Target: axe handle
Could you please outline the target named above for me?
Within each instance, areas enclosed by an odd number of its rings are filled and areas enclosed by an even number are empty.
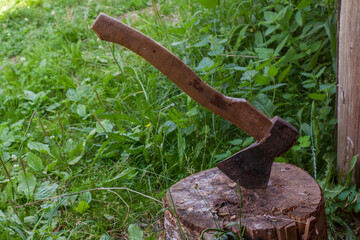
[[[238,98],[233,98],[225,96],[203,81],[185,64],[177,57],[155,41],[136,30],[121,22],[102,13],[101,13],[91,27],[102,40],[119,44],[134,52],[142,57],[155,67],[172,81],[193,99],[200,104],[214,113],[226,119],[259,141],[267,137],[273,124],[269,118],[244,99]]]

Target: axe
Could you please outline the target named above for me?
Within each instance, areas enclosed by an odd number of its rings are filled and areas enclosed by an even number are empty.
[[[177,57],[155,41],[138,31],[115,19],[101,13],[93,23],[92,28],[101,40],[119,44],[127,48],[142,57],[155,67],[172,81],[194,100],[209,110],[229,121],[256,139],[257,142],[217,164],[218,168],[231,179],[246,188],[266,188],[269,180],[272,164],[275,158],[288,150],[295,143],[298,132],[293,126],[282,119],[277,117],[270,119],[244,99],[228,97],[222,94],[203,81],[184,63]]]

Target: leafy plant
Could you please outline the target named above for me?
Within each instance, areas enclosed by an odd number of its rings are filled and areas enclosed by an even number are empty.
[[[336,123],[334,104],[335,100],[336,38],[337,0],[268,1],[150,1],[118,1],[114,0],[62,1],[0,1],[0,145],[1,167],[4,174],[0,175],[0,239],[48,238],[67,239],[95,238],[106,239],[133,237],[153,239],[159,236],[162,230],[158,222],[162,218],[161,205],[155,200],[162,198],[169,187],[183,177],[214,166],[218,162],[255,141],[224,120],[206,110],[185,95],[152,66],[120,47],[100,41],[89,28],[99,12],[104,12],[119,19],[150,36],[175,53],[205,81],[228,96],[245,98],[270,117],[280,115],[299,129],[299,138],[293,149],[276,160],[295,164],[307,170],[321,182],[327,199],[327,213],[332,233],[339,228],[351,237],[352,217],[336,215],[345,211],[355,213],[358,209],[357,189],[348,185],[339,185],[335,172],[334,130]],[[109,191],[92,191],[91,195],[70,194],[91,189],[118,187],[129,189],[117,195]],[[152,199],[131,195],[131,190],[145,194]],[[326,195],[336,190],[337,195]]]

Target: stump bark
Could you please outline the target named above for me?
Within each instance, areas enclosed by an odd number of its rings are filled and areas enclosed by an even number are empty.
[[[306,239],[318,240],[327,239],[326,219],[322,192],[316,181],[305,171],[293,165],[278,163],[274,163],[267,189],[239,189],[238,185],[232,181],[217,168],[210,169],[190,176],[182,180],[171,187],[164,198],[164,205],[170,210],[166,210],[164,223],[166,235],[166,239],[170,240],[188,239],[199,239],[202,232],[207,229],[203,239],[211,239],[216,232],[208,229],[219,229],[231,231],[239,235],[239,214],[241,209],[241,229],[245,228],[244,239],[277,239],[281,240]]]

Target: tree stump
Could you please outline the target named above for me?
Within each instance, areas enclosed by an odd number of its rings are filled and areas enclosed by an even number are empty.
[[[184,239],[184,234],[188,240],[199,239],[202,231],[212,229],[220,229],[234,232],[239,235],[239,213],[241,207],[241,229],[245,228],[244,239],[277,239],[281,240],[306,239],[327,239],[326,219],[322,192],[316,181],[305,171],[293,165],[280,163],[274,163],[267,189],[247,189],[241,188],[240,196],[240,188],[217,168],[210,169],[190,176],[180,181],[171,187],[164,198],[164,205],[170,209],[165,211],[165,218],[164,222],[166,237],[165,239],[174,240]],[[206,231],[203,239],[210,239],[214,237],[215,231]],[[242,195],[242,207],[240,201]]]

